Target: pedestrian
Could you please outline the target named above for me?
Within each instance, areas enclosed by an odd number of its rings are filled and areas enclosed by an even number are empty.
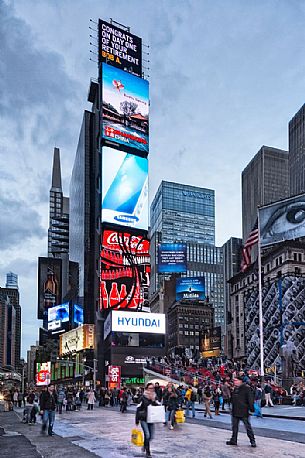
[[[255,412],[254,412],[253,416],[256,416],[262,418],[261,404],[262,396],[262,391],[261,386],[258,382],[255,387],[254,385],[254,408]]]
[[[226,445],[231,445],[236,446],[239,426],[239,422],[241,421],[244,423],[249,440],[252,447],[256,447],[255,437],[253,432],[249,418],[249,412],[254,412],[254,399],[253,392],[247,384],[243,382],[243,376],[239,376],[234,379],[234,389],[232,395],[232,436],[230,440],[226,442]]]
[[[266,406],[267,408],[270,404],[270,407],[274,407],[271,396],[272,392],[272,388],[269,380],[266,385],[265,383],[264,391],[265,395]]]
[[[155,390],[156,396],[158,401],[161,402],[162,396],[162,389],[157,381],[155,384]]]
[[[217,382],[215,391],[213,393],[213,399],[215,410],[215,415],[220,415],[219,411],[220,409],[220,403],[222,395],[222,392],[219,385],[219,382]]]
[[[13,395],[13,403],[16,408],[18,405],[18,390],[16,390]]]
[[[48,435],[50,436],[54,435],[53,430],[54,423],[55,419],[55,413],[57,402],[57,396],[55,392],[54,385],[50,384],[47,389],[47,390],[42,393],[40,399],[40,412],[42,416],[42,433],[45,434],[47,427],[48,423]]]
[[[187,390],[185,395],[186,405],[186,417],[190,416],[189,415],[189,410],[191,407],[192,411],[192,417],[195,418],[195,402],[197,397],[194,388],[191,387],[193,386],[189,386],[188,390]]]
[[[198,397],[198,401],[200,405],[201,404],[203,400],[203,390],[201,385],[200,385],[197,390]]]
[[[155,391],[155,387],[154,387],[153,383],[148,383],[145,388],[144,393],[141,399],[141,401],[137,408],[136,413],[135,421],[137,426],[140,422],[144,435],[144,449],[147,458],[151,458],[150,446],[150,442],[153,438],[154,434],[154,424],[147,422],[147,410],[149,405],[158,405],[157,398]]]
[[[169,391],[169,393],[167,405],[167,409],[169,413],[168,419],[169,425],[169,429],[173,430],[174,429],[175,421],[175,414],[179,407],[178,400],[178,396],[176,392],[172,387]]]
[[[87,410],[93,410],[93,407],[96,400],[95,395],[95,394],[92,388],[91,388],[88,393],[87,396],[88,401],[87,403],[88,405]]]
[[[21,408],[22,406],[23,398],[23,394],[20,392],[18,392],[18,407]]]
[[[58,410],[59,414],[62,414],[62,410],[64,403],[64,402],[66,398],[65,392],[62,386],[60,386],[57,397],[57,402]]]
[[[123,387],[123,391],[121,395],[120,402],[121,403],[120,408],[121,413],[123,413],[127,412],[128,395],[127,388],[125,387]]]
[[[225,410],[225,404],[229,404],[228,405],[230,409],[231,399],[231,389],[228,380],[225,380],[224,384],[221,386],[223,403],[222,404],[222,410]]]
[[[207,415],[208,415],[211,420],[212,418],[212,413],[211,415],[210,405],[212,397],[213,396],[211,387],[209,383],[205,386],[204,391],[204,397],[205,411],[204,416],[206,419]]]

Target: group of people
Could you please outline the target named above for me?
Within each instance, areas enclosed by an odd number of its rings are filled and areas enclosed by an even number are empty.
[[[303,382],[301,380],[299,383],[295,383],[291,386],[290,390],[290,394],[292,398],[292,404],[295,406],[305,406],[305,386]]]

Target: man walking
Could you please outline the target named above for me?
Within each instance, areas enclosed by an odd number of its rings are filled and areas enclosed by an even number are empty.
[[[228,445],[237,446],[237,440],[239,424],[240,420],[244,423],[248,437],[249,437],[251,446],[256,447],[255,437],[249,420],[249,411],[254,412],[254,406],[253,393],[251,389],[247,384],[243,383],[243,378],[240,376],[234,379],[234,389],[232,395],[232,436],[230,440],[225,443]]]
[[[42,431],[43,435],[46,431],[47,425],[48,423],[48,435],[50,436],[54,435],[53,431],[53,427],[55,419],[55,413],[57,402],[57,396],[55,392],[54,385],[50,384],[47,389],[47,391],[42,392],[40,399],[40,411],[42,415]]]

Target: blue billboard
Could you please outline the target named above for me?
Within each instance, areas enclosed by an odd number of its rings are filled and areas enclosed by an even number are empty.
[[[185,273],[187,270],[187,264],[186,259],[187,249],[186,244],[172,243],[163,243],[158,246],[158,273]]]
[[[52,307],[48,309],[48,330],[51,331],[62,328],[62,324],[64,323],[68,323],[70,315],[69,310],[69,303],[65,303]]]
[[[145,80],[107,64],[102,63],[102,117],[101,136],[105,144],[146,157],[149,151],[149,83]]]
[[[205,300],[205,284],[204,277],[186,277],[184,278],[176,278],[176,301],[183,300]]]
[[[73,323],[77,324],[78,325],[82,325],[84,322],[84,318],[83,307],[79,305],[75,304],[73,306]]]
[[[148,159],[106,147],[103,147],[102,152],[102,222],[106,222],[146,230],[148,229]]]

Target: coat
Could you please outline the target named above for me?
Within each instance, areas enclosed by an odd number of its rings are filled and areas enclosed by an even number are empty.
[[[94,391],[89,391],[88,396],[87,394],[88,404],[94,404],[96,399],[95,396],[95,395]]]
[[[254,396],[253,392],[249,386],[243,383],[240,387],[235,387],[232,394],[232,417],[244,418],[249,416],[249,411],[254,412]]]

